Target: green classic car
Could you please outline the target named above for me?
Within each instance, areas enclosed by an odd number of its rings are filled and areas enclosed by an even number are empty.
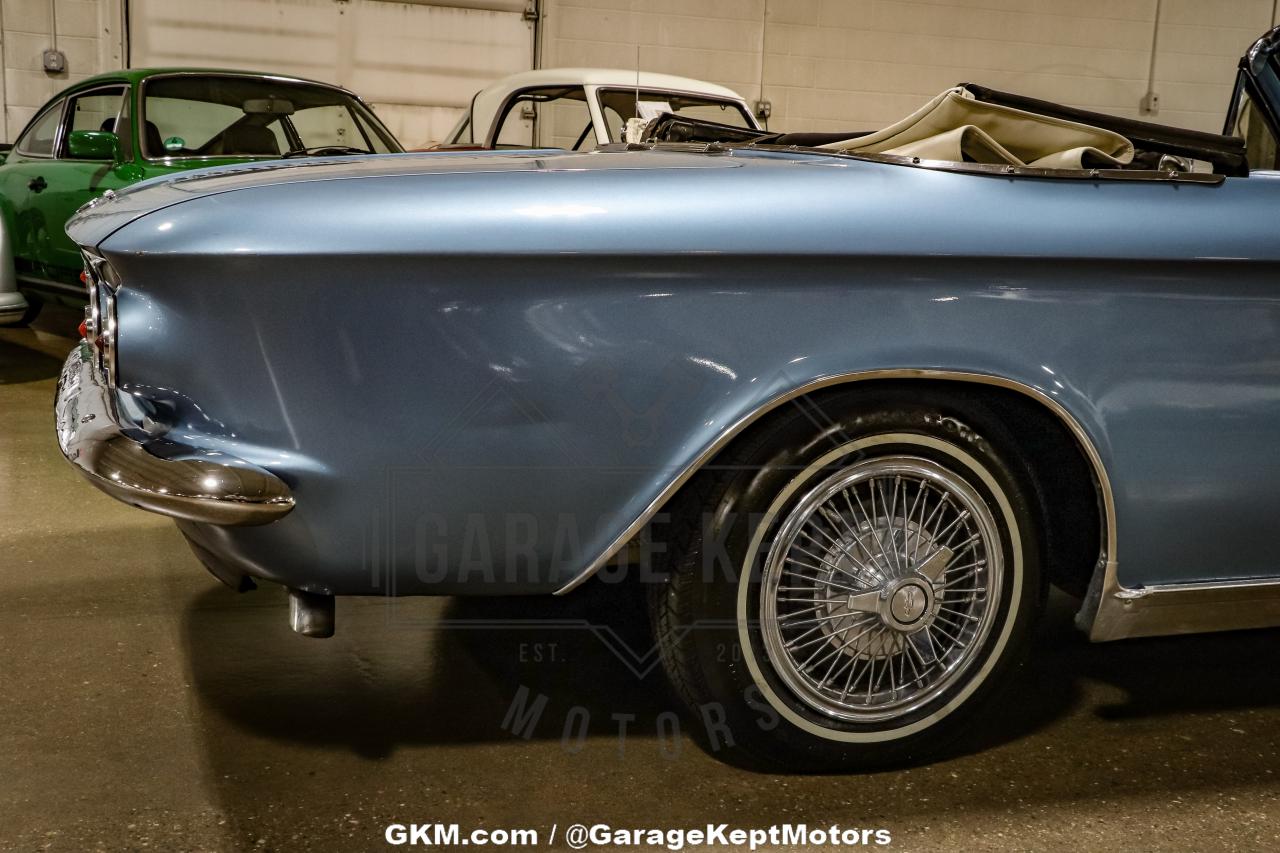
[[[34,117],[0,161],[0,323],[30,322],[45,302],[58,301],[81,306],[86,300],[80,252],[64,232],[65,222],[90,199],[148,178],[201,167],[283,157],[402,152],[401,145],[361,99],[345,89],[323,83],[260,73],[183,69],[134,69],[97,75],[56,94]]]

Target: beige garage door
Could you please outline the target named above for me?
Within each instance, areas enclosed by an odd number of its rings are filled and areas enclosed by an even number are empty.
[[[133,67],[182,66],[259,70],[301,76],[344,85],[367,99],[407,148],[442,139],[476,91],[496,78],[533,67],[533,25],[524,19],[525,0],[440,0],[436,2],[391,2],[387,0],[129,0],[130,63]]]

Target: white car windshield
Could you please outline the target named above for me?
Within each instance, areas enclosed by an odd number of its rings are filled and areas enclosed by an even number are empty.
[[[635,117],[652,118],[661,113],[670,113],[685,117],[745,128],[755,128],[754,124],[740,102],[703,95],[684,94],[667,91],[639,89],[600,89],[597,94],[611,143],[624,141],[626,120]]]

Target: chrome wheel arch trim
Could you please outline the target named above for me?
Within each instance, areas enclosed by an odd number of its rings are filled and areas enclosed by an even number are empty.
[[[1103,595],[1096,605],[1087,598],[1084,607],[1095,611],[1088,628],[1091,639],[1097,641],[1132,636],[1124,631],[1126,618],[1120,596],[1130,592],[1121,587],[1117,575],[1117,531],[1115,505],[1112,487],[1104,462],[1095,444],[1081,424],[1063,405],[1046,392],[1029,384],[992,374],[924,368],[900,368],[847,372],[817,378],[778,395],[758,406],[727,428],[667,485],[640,515],[584,570],[557,591],[557,596],[571,592],[612,560],[649,522],[686,482],[749,426],[787,402],[816,391],[841,385],[880,380],[937,380],[997,387],[1018,392],[1046,407],[1068,428],[1092,470],[1103,516],[1104,541],[1091,590],[1100,589]]]
[[[1113,490],[1103,458],[1083,425],[1056,399],[1037,387],[1001,376],[980,373],[922,368],[872,370],[833,374],[810,381],[778,395],[753,409],[724,431],[672,480],[638,517],[589,566],[555,593],[560,596],[574,590],[610,561],[628,544],[692,476],[748,427],[786,402],[824,388],[875,380],[939,380],[997,387],[1015,391],[1043,405],[1066,426],[1091,467],[1102,514],[1104,541],[1077,623],[1095,643],[1138,637],[1280,626],[1280,577],[1224,580],[1125,588],[1118,578],[1116,509]]]

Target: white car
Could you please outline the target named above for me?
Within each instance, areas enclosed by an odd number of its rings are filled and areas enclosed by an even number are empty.
[[[625,141],[626,122],[631,118],[651,119],[665,112],[744,128],[761,129],[751,109],[741,96],[729,88],[704,81],[658,73],[616,69],[561,68],[535,70],[507,76],[475,94],[468,109],[438,148],[518,148],[541,147],[588,150],[602,144]]]

